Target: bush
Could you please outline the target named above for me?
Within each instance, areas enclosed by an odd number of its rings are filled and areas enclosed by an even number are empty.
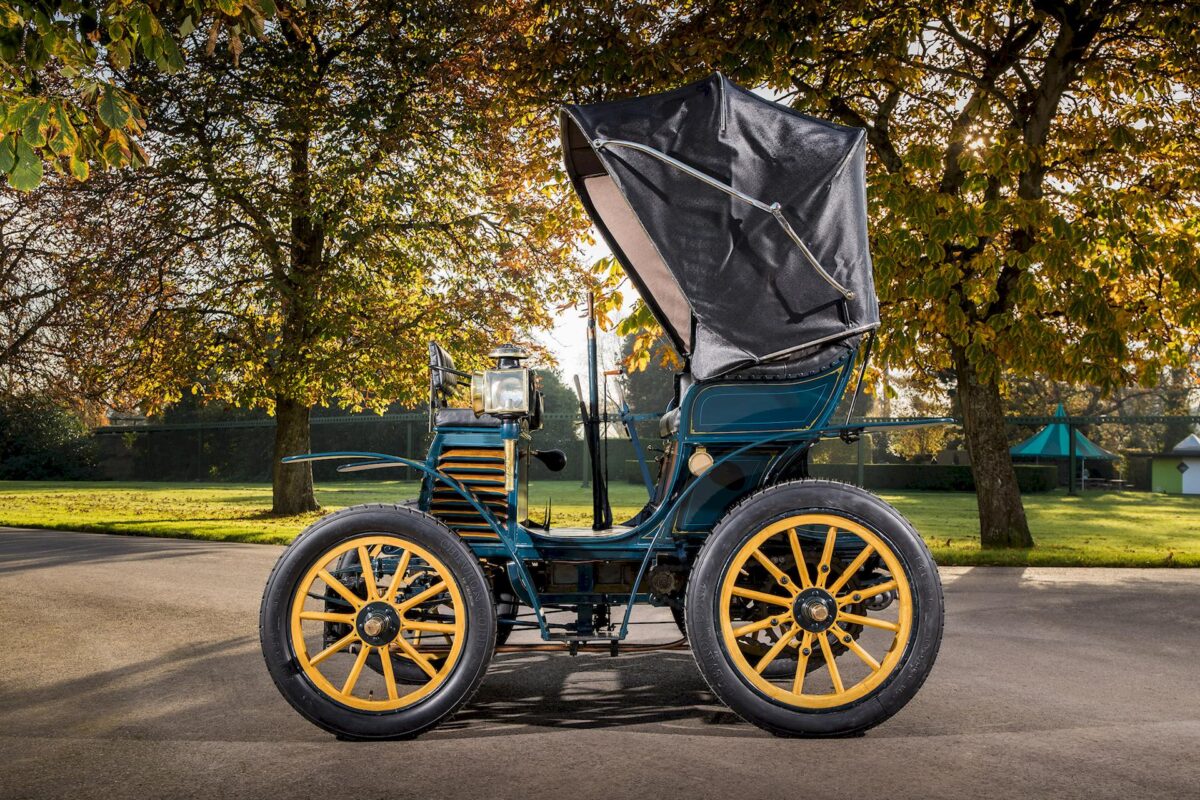
[[[863,466],[864,489],[881,490],[974,491],[975,487],[971,469],[967,466],[916,464],[867,464]],[[1022,493],[1033,493],[1051,491],[1058,485],[1057,466],[1014,465],[1019,487]],[[834,479],[857,484],[857,464],[815,464],[810,468],[813,477]]]
[[[34,396],[0,396],[0,480],[21,480],[86,479],[94,475],[97,460],[89,429],[77,415],[45,398]]]

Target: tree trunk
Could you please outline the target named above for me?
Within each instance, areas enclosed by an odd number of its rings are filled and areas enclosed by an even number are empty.
[[[273,513],[281,515],[291,515],[318,510],[319,506],[315,500],[313,485],[311,464],[282,464],[281,459],[286,456],[310,452],[309,408],[305,404],[282,397],[276,400],[275,416],[276,420],[274,447],[273,480]]]
[[[955,347],[953,353],[957,378],[957,392],[976,489],[982,548],[1025,548],[1033,545],[1008,447],[1004,419],[1004,411],[998,382],[981,379],[965,352]]]

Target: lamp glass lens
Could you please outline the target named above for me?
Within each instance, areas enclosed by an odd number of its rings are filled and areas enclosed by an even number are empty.
[[[528,413],[529,407],[528,384],[529,386],[528,370],[524,369],[514,370],[494,370],[486,372],[487,390],[486,412],[493,414],[511,414]]]

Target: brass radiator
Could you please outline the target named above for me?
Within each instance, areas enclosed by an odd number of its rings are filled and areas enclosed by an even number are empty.
[[[439,455],[437,468],[457,481],[474,494],[479,502],[486,507],[502,524],[507,518],[507,505],[505,493],[505,463],[503,447],[473,446],[469,447],[448,447]],[[472,505],[449,486],[435,482],[431,498],[430,513],[462,536],[482,538],[498,538]]]

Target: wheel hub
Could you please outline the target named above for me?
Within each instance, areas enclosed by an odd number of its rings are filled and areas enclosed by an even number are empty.
[[[824,631],[833,625],[837,614],[837,604],[833,596],[823,589],[811,587],[799,593],[793,602],[792,614],[797,624],[804,630],[815,633]]]
[[[400,617],[393,607],[383,601],[376,601],[367,604],[361,609],[356,618],[356,629],[359,637],[368,644],[374,646],[384,646],[395,639],[401,628]]]

